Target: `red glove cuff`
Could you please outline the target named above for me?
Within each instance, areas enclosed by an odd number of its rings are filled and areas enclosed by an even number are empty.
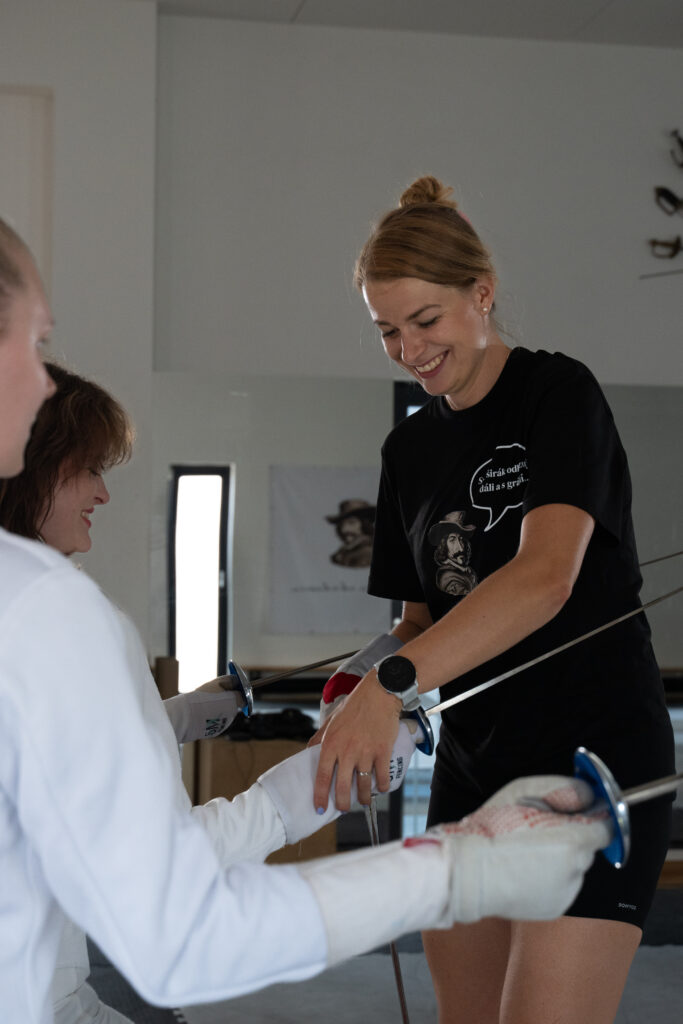
[[[336,672],[326,683],[322,692],[322,699],[325,704],[331,704],[338,696],[350,694],[360,681],[362,677],[358,675],[342,672]]]

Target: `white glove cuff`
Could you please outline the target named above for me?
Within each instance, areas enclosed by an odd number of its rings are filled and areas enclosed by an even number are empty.
[[[357,675],[361,678],[367,674],[377,662],[394,653],[403,646],[403,642],[395,635],[385,633],[377,636],[362,649],[340,665],[337,671]]]
[[[327,810],[322,814],[318,814],[314,806],[313,794],[321,747],[317,745],[303,750],[272,767],[258,778],[257,782],[269,796],[283,823],[285,831],[285,843],[291,845],[312,834],[339,817],[341,812],[337,810],[333,800],[329,800]]]
[[[454,921],[468,923],[480,920],[482,916],[482,882],[486,864],[486,850],[482,849],[482,844],[486,842],[482,837],[471,835],[459,835],[445,834],[442,838],[447,859],[453,865],[448,908],[442,920],[437,927],[449,928]]]
[[[240,691],[221,691],[215,693],[199,690],[177,695],[164,701],[164,705],[179,744],[217,736],[227,729],[245,703]]]
[[[444,915],[450,870],[448,860],[439,844],[429,843],[408,849],[400,841],[304,863],[297,867],[301,875],[311,886],[321,911],[328,941],[328,966],[378,947],[406,933],[426,928],[439,927]]]

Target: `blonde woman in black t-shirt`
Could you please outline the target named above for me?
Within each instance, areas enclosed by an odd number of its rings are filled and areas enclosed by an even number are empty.
[[[440,688],[442,700],[518,665],[638,606],[641,580],[630,512],[631,489],[627,463],[608,405],[590,370],[568,356],[507,346],[492,314],[497,280],[490,256],[471,225],[448,199],[450,190],[431,177],[418,179],[401,197],[400,205],[381,219],[359,257],[355,279],[389,356],[433,397],[423,408],[394,428],[384,444],[369,593],[403,602],[403,616],[393,633],[422,693]],[[673,738],[644,613],[444,713],[432,787],[429,824],[467,816],[507,779],[543,771],[571,772],[573,750],[582,743],[604,758],[623,787],[673,772]],[[423,936],[443,1024],[610,1024],[614,1017],[667,850],[671,810],[669,797],[634,810],[632,854],[621,873],[598,857],[577,900],[562,919],[546,923],[491,919]],[[357,772],[360,800],[368,803],[370,771],[387,788],[387,760],[403,705],[395,687],[386,688],[373,667],[324,725],[315,805],[325,808],[335,768],[337,805],[346,808],[352,776]]]

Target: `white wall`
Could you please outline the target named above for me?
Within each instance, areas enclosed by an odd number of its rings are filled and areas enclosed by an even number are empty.
[[[567,351],[588,363],[603,383],[682,385],[680,277],[639,281],[639,273],[670,268],[650,255],[647,238],[675,236],[678,224],[655,207],[652,188],[660,183],[681,191],[683,179],[670,158],[668,133],[679,122],[683,72],[680,50],[532,42],[164,17],[160,21],[160,55],[156,369],[216,369],[223,372],[383,378],[387,371],[350,281],[352,263],[374,217],[393,205],[401,189],[420,173],[431,172],[455,186],[458,200],[493,249],[501,282],[501,314],[510,321],[518,343]]]
[[[681,441],[683,437],[683,389],[671,387],[648,387],[613,385],[604,389],[628,456],[633,486],[633,518],[639,558],[643,562],[683,549],[683,475],[681,471]],[[681,628],[683,613],[683,593],[647,610],[647,614],[652,630],[654,650],[662,668],[683,668],[683,636]],[[683,556],[642,568],[643,581],[641,599],[645,603],[683,585]]]
[[[149,402],[152,365],[153,306],[155,105],[156,97],[156,6],[151,3],[131,3],[127,0],[58,0],[2,0],[0,7],[0,79],[3,85],[46,86],[54,93],[55,128],[52,302],[57,324],[53,351],[73,368],[97,379],[122,400],[134,417],[140,434],[134,461],[127,469],[114,471],[110,482],[116,505],[96,514],[94,524],[95,549],[82,563],[112,597],[127,608],[145,633],[148,613],[148,519],[150,499],[150,427]]]

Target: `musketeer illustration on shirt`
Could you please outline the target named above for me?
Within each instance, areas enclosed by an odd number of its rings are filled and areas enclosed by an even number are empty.
[[[477,527],[465,523],[465,512],[455,511],[446,514],[442,520],[434,524],[429,530],[428,539],[436,547],[434,558],[437,565],[436,582],[438,588],[452,596],[463,596],[471,592],[478,583],[476,575],[470,566],[471,548],[468,536]]]

